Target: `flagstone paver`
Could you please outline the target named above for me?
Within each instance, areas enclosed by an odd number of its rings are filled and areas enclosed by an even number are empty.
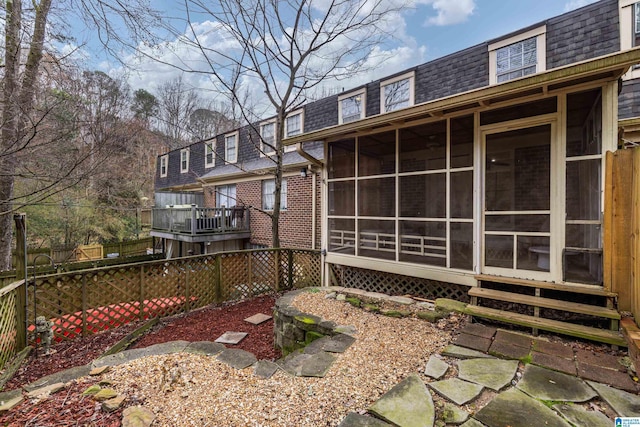
[[[273,362],[265,360],[260,360],[255,363],[254,369],[254,374],[259,377],[266,379],[271,378],[275,373],[278,369],[278,365]]]
[[[254,325],[258,325],[263,323],[273,318],[272,317],[272,316],[261,313],[258,313],[245,319],[243,320]]]
[[[566,373],[572,375],[577,375],[577,370],[575,362],[571,359],[567,359],[559,356],[533,351],[532,353],[532,363],[541,366],[558,371]]]
[[[442,419],[445,423],[458,425],[466,421],[470,417],[469,413],[464,410],[459,408],[452,404],[445,404],[442,411]]]
[[[88,375],[91,370],[91,366],[89,365],[84,365],[75,367],[49,375],[39,379],[23,387],[27,392],[41,387],[47,385],[55,383],[65,383]]]
[[[231,344],[235,345],[242,341],[248,334],[244,332],[238,332],[228,331],[223,334],[215,340],[216,343],[227,344]]]
[[[596,411],[588,411],[578,405],[557,404],[552,407],[557,411],[569,422],[578,427],[612,427],[612,422],[608,417],[601,413]]]
[[[217,356],[217,360],[233,367],[237,369],[243,369],[248,367],[252,365],[257,362],[256,356],[249,352],[239,349],[230,349],[228,348],[223,351]]]
[[[459,405],[466,403],[476,398],[482,391],[484,387],[481,385],[473,383],[456,378],[452,378],[446,380],[429,383],[429,386],[445,398]]]
[[[335,362],[336,358],[333,354],[326,352],[321,352],[310,356],[311,357],[304,361],[298,375],[304,377],[324,377],[331,366]]]
[[[586,382],[616,411],[619,416],[626,417],[640,417],[640,396],[602,384],[590,381]]]
[[[372,405],[369,411],[378,417],[399,427],[433,427],[435,416],[435,410],[431,396],[425,385],[417,374],[412,374],[391,389]]]
[[[484,358],[489,359],[494,359],[494,357],[485,353],[459,346],[455,345],[449,345],[440,353],[444,356],[454,357],[460,359]]]
[[[470,359],[468,360],[462,360],[457,362],[459,372],[458,377],[471,382],[482,385],[493,390],[498,391],[510,383],[516,373],[518,366],[518,361],[514,360],[486,359]]]
[[[391,425],[383,421],[373,417],[369,416],[362,415],[352,412],[345,417],[338,427],[391,427]]]
[[[435,379],[439,379],[446,373],[449,368],[449,365],[438,357],[431,355],[426,365],[424,373],[428,376]]]
[[[356,340],[355,338],[349,335],[343,334],[337,334],[323,344],[322,349],[325,351],[335,353],[342,353],[348,349]]]
[[[569,427],[571,426],[552,410],[537,400],[530,397],[517,389],[513,388],[499,394],[483,408],[475,414],[475,418],[489,427],[531,427],[532,425],[550,427]]]
[[[217,355],[227,348],[221,343],[216,343],[208,341],[201,341],[199,342],[192,342],[186,347],[184,351],[189,353],[196,354],[201,354],[209,356]]]
[[[485,425],[478,421],[473,418],[469,418],[465,423],[461,424],[461,426],[459,427],[486,427]]]
[[[517,385],[518,389],[537,399],[542,400],[570,402],[583,402],[591,399],[597,396],[594,390],[579,378],[533,365],[527,365],[521,378]]]

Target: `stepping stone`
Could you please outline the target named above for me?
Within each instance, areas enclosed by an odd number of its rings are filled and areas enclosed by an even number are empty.
[[[499,394],[473,417],[489,427],[502,427],[506,426],[515,427],[531,427],[532,425],[550,427],[570,427],[570,425],[549,408],[542,403],[528,396],[517,389],[510,389]]]
[[[26,392],[37,389],[50,384],[61,383],[66,383],[84,376],[87,376],[91,370],[91,365],[83,365],[55,373],[41,378],[23,387]]]
[[[252,353],[239,349],[226,349],[217,356],[217,360],[226,364],[232,367],[240,370],[250,366],[257,362],[257,358]]]
[[[494,357],[490,355],[477,351],[455,345],[449,345],[440,353],[444,356],[454,357],[460,359],[484,358],[489,359],[494,359]]]
[[[534,339],[533,346],[534,351],[550,355],[572,360],[573,362],[574,356],[574,352],[572,347],[563,344],[558,342],[551,342],[540,339]]]
[[[578,364],[578,375],[585,379],[600,383],[608,384],[617,388],[634,393],[637,392],[637,386],[627,373],[622,372],[587,364]]]
[[[273,362],[265,360],[260,360],[255,363],[254,369],[254,374],[259,377],[266,379],[268,379],[272,377],[278,369],[278,365]]]
[[[495,334],[497,330],[495,327],[490,327],[477,323],[468,323],[460,332],[462,333],[479,336],[485,338],[491,339]]]
[[[184,351],[188,353],[205,355],[209,356],[213,356],[219,354],[227,348],[223,344],[207,341],[200,341],[198,342],[192,342],[186,347]]]
[[[432,427],[434,424],[435,414],[435,410],[431,396],[425,385],[417,374],[411,374],[409,376],[386,393],[369,408],[369,411],[378,417],[398,427]]]
[[[498,391],[510,383],[514,377],[518,367],[518,361],[514,360],[484,359],[470,359],[468,360],[462,360],[457,362],[459,372],[458,377],[471,382],[482,385],[493,390]]]
[[[283,359],[279,360],[277,363],[281,369],[293,376],[298,376],[305,361],[312,357],[312,354],[306,354],[295,352],[288,355]]]
[[[22,390],[18,388],[14,390],[0,393],[0,413],[11,410],[20,404],[23,400]]]
[[[355,338],[349,335],[343,334],[339,334],[334,336],[329,340],[324,343],[323,347],[322,347],[324,351],[335,353],[342,353],[348,349],[356,340]]]
[[[258,313],[243,320],[254,325],[258,325],[272,319],[272,316],[266,315],[267,314]]]
[[[352,412],[350,412],[343,420],[338,427],[391,427],[390,424],[373,417],[369,416],[362,415]]]
[[[300,370],[298,376],[305,377],[324,377],[336,359],[336,357],[330,353],[326,352],[320,352],[310,357],[303,362]]]
[[[446,373],[449,368],[448,364],[436,356],[432,355],[429,359],[426,365],[425,369],[424,374],[430,377],[435,379],[439,379]]]
[[[597,411],[588,411],[578,405],[557,404],[552,407],[563,416],[568,421],[574,425],[580,427],[612,427],[612,421],[605,415]]]
[[[358,333],[354,325],[339,325],[334,328],[334,332],[337,334],[344,334],[352,336]]]
[[[475,399],[482,391],[484,387],[480,385],[472,383],[456,378],[452,378],[446,380],[429,383],[429,386],[442,396],[458,405],[461,405]]]
[[[640,397],[637,395],[613,388],[606,385],[590,381],[586,381],[616,412],[620,417],[640,417]]]
[[[486,427],[486,426],[473,418],[470,418],[470,419],[460,426],[461,427]]]
[[[304,348],[303,352],[306,354],[316,354],[322,351],[324,351],[324,345],[330,341],[332,337],[326,336],[322,337],[313,341]]]
[[[575,363],[572,359],[567,359],[559,356],[533,351],[532,354],[532,363],[543,367],[562,372],[572,375],[577,375],[577,371]]]
[[[453,424],[458,425],[466,421],[469,417],[470,414],[454,405],[447,403],[444,407],[442,411],[442,421],[448,424]]]
[[[226,344],[230,344],[235,345],[242,341],[248,334],[244,332],[233,332],[230,331],[226,332],[215,340],[216,343]]]
[[[453,342],[454,344],[460,346],[476,350],[483,352],[487,352],[492,343],[491,339],[481,337],[476,335],[472,335],[461,333]]]
[[[518,389],[539,400],[570,402],[584,402],[598,396],[593,390],[579,378],[533,365],[527,365],[521,379],[517,385]]]

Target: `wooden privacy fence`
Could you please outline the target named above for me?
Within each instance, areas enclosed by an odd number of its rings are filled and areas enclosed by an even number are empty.
[[[29,342],[33,342],[34,319],[38,316],[44,316],[54,322],[55,341],[66,340],[117,327],[135,320],[179,314],[214,303],[220,303],[287,289],[320,285],[321,260],[319,251],[298,249],[261,249],[203,255],[183,258],[130,264],[42,276],[28,281],[28,306],[26,315],[29,334],[25,337],[24,282],[17,282],[0,290],[0,313],[2,320],[0,331],[0,368]]]
[[[612,291],[618,293],[618,310],[623,311],[630,311],[634,316],[636,323],[640,323],[640,147],[629,149],[619,150],[614,153],[607,153],[607,171],[605,193],[604,237],[605,259],[605,272],[609,272],[610,276],[605,278],[605,287],[609,284]]]

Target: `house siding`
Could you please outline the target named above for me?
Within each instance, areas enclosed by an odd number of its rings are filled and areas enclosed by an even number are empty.
[[[623,85],[622,90],[619,96],[619,107],[618,112],[620,120],[640,116],[640,79],[636,79],[634,80],[625,81]]]

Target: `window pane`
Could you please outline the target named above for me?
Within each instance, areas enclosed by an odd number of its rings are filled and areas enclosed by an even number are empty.
[[[358,220],[359,229],[358,244],[360,256],[371,257],[391,260],[395,259],[396,242],[395,229],[395,221],[371,220]]]
[[[464,172],[451,173],[450,178],[450,183],[451,187],[450,192],[450,214],[451,218],[465,218],[469,219],[473,218],[473,171],[466,171]]]
[[[355,177],[355,139],[348,139],[330,143],[328,149],[329,164],[328,173],[329,179]]]
[[[355,220],[349,219],[328,219],[329,235],[329,251],[342,253],[345,254],[355,255]]]
[[[362,94],[358,94],[342,100],[341,101],[342,123],[346,123],[358,120],[362,117],[362,101],[363,97]]]
[[[480,124],[484,125],[535,116],[551,113],[555,113],[557,109],[557,100],[554,96],[546,99],[497,109],[480,113]]]
[[[388,84],[383,87],[384,99],[384,112],[394,111],[409,106],[410,94],[410,79],[407,78],[396,82]]]
[[[329,215],[351,216],[355,214],[355,181],[340,181],[336,182],[331,182],[328,184],[329,210]]]
[[[566,173],[566,218],[569,220],[599,220],[601,209],[600,205],[601,163],[600,159],[593,159],[591,160],[586,160],[567,162]]]
[[[602,239],[601,226],[598,224],[566,224],[566,246],[572,248],[595,249],[601,249],[602,245],[601,243]]]
[[[439,121],[439,122],[403,129],[400,132],[400,172],[408,172],[441,169],[446,168],[446,121]]]
[[[570,249],[572,250],[565,250],[563,255],[564,271],[564,281],[602,285],[603,281],[603,272],[602,270],[603,260],[601,251],[595,252],[586,250],[582,251]]]
[[[450,123],[451,133],[450,140],[451,144],[450,157],[451,155],[450,164],[451,168],[465,167],[469,167],[473,166],[473,152],[474,130],[474,117],[472,115],[463,117],[451,119]]]
[[[549,237],[529,236],[519,236],[517,243],[518,247],[517,268],[519,269],[539,271],[550,271],[550,260],[549,256],[550,250],[550,241]]]
[[[360,180],[358,183],[358,208],[359,215],[364,216],[390,217],[395,215],[395,178],[384,178],[380,179],[374,179]]]
[[[400,216],[405,217],[444,218],[446,214],[446,174],[442,173],[411,176],[405,176],[400,178]]]
[[[429,222],[403,221],[400,223],[401,231],[401,247],[400,260],[404,261],[431,265],[446,266],[446,222]]]
[[[488,235],[485,239],[485,265],[488,266],[508,268],[513,268],[513,236],[500,236]]]
[[[456,223],[452,222],[450,225],[450,267],[455,268],[469,270],[473,269],[473,223]]]
[[[640,3],[636,3],[634,6],[635,13],[634,26],[635,37],[634,38],[634,46],[639,46],[640,44]]]
[[[485,219],[485,229],[488,231],[505,231],[528,232],[550,232],[550,215],[487,215]]]
[[[395,131],[381,133],[366,136],[358,138],[359,154],[358,160],[359,164],[359,176],[368,176],[395,173],[396,145]]]
[[[302,131],[301,126],[301,113],[292,116],[286,117],[286,124],[287,136],[291,136],[299,134]]]
[[[262,152],[270,152],[274,151],[275,131],[275,123],[271,123],[262,125],[261,129],[262,145]]]
[[[578,93],[572,93],[567,96],[567,157],[595,154],[600,154],[602,150],[602,117],[601,90],[597,89]]]

